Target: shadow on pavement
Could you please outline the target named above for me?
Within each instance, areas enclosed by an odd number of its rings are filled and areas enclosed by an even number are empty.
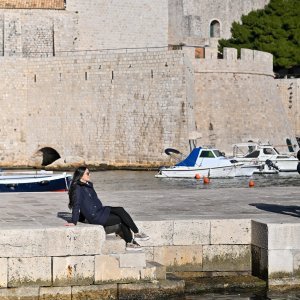
[[[251,203],[250,206],[254,206],[259,209],[266,211],[287,215],[289,215],[295,217],[300,217],[300,206],[291,205],[291,206],[278,205],[274,204],[256,203]]]
[[[57,215],[57,217],[62,219],[68,222],[69,223],[73,222],[72,221],[72,213],[66,212],[58,212]]]

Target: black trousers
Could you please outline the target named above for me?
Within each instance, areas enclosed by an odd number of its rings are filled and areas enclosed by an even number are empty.
[[[107,222],[102,226],[110,226],[119,224],[120,226],[123,237],[127,244],[133,240],[132,231],[137,234],[139,230],[129,214],[126,211],[123,207],[111,207],[110,215],[109,216]]]

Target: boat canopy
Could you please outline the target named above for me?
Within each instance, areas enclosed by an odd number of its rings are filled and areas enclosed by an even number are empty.
[[[176,165],[176,166],[180,166],[193,167],[196,165],[196,162],[198,158],[200,151],[203,148],[199,147],[198,148],[194,148],[190,154],[182,161],[177,164]]]

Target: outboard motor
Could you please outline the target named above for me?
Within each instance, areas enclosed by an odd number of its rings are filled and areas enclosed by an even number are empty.
[[[271,160],[267,159],[265,162],[269,168],[270,170],[272,168],[277,170],[280,171],[280,170],[277,165],[272,162]]]

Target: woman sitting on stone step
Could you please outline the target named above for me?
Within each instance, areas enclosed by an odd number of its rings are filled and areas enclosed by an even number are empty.
[[[107,227],[105,226],[119,225],[121,232],[120,236],[126,241],[126,250],[130,250],[137,251],[141,250],[141,246],[135,241],[144,241],[149,239],[149,236],[140,232],[131,217],[123,207],[119,207],[103,206],[94,189],[91,181],[90,183],[90,173],[87,167],[80,167],[75,170],[69,191],[69,208],[72,209],[72,222],[75,226],[82,216],[91,224],[98,224]],[[133,236],[131,230],[134,234],[134,238]]]

